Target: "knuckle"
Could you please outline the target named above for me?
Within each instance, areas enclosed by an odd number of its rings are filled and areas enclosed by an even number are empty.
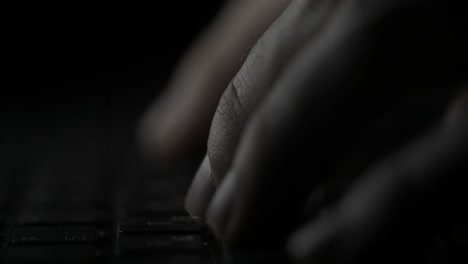
[[[230,166],[233,154],[241,133],[248,117],[248,112],[245,107],[247,100],[242,92],[243,86],[236,86],[233,81],[226,90],[221,99],[217,108],[210,131],[207,153],[210,161],[211,169],[214,178],[219,181]]]
[[[219,146],[225,146],[229,147],[237,142],[239,135],[243,128],[250,112],[247,106],[249,103],[248,96],[244,93],[245,88],[244,84],[233,80],[228,87],[221,98],[215,113],[210,131],[208,146],[209,151],[216,153]]]
[[[246,101],[239,88],[232,82],[231,83],[221,98],[215,114],[215,122],[224,128],[231,128],[232,124],[236,124],[242,121],[246,114],[244,107]]]

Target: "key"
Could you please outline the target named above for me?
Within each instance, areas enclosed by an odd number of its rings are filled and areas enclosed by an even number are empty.
[[[146,253],[169,252],[198,252],[202,253],[204,249],[204,244],[201,236],[197,235],[160,235],[150,236],[147,235],[143,236],[121,236],[119,242],[120,247],[120,251],[124,253]]]
[[[59,224],[74,225],[102,225],[109,224],[113,221],[111,220],[112,214],[108,212],[96,210],[85,210],[71,211],[52,210],[26,210],[28,211],[21,212],[17,218],[17,224],[22,225],[55,225]]]
[[[31,226],[29,227],[20,227],[16,228],[13,234],[11,241],[12,244],[18,244],[33,243],[37,244],[46,243],[87,243],[96,242],[98,238],[98,231],[96,228],[89,226],[63,226],[59,227],[43,226]]]
[[[179,214],[184,214],[185,212],[183,205],[184,204],[183,199],[177,198],[172,199],[150,200],[136,199],[128,202],[123,206],[124,212],[128,215],[140,215],[144,216],[153,215],[161,215],[162,212],[167,215],[172,214],[176,215]]]
[[[236,249],[224,248],[221,253],[221,263],[226,264],[280,264],[289,263],[286,253],[280,249],[275,250],[269,249],[259,249],[261,248],[253,249]]]
[[[53,244],[33,245],[29,244],[25,245],[14,244],[5,249],[5,255],[6,263],[96,263],[95,260],[99,258],[100,252],[94,244]]]
[[[187,215],[169,215],[165,216],[137,217],[128,217],[124,218],[121,222],[120,229],[123,234],[137,233],[201,233],[203,230],[202,226],[194,221]]]
[[[209,255],[191,254],[161,254],[157,255],[128,255],[120,256],[118,260],[118,264],[220,264],[220,262],[216,262],[212,260],[212,259]]]

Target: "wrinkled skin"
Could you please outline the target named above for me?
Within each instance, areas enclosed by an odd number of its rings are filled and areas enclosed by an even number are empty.
[[[464,35],[468,9],[462,1],[443,1],[293,0],[258,40],[228,84],[210,86],[214,92],[202,87],[177,95],[182,98],[198,91],[197,104],[217,102],[217,109],[170,114],[176,120],[211,120],[206,156],[195,176],[186,201],[186,209],[197,220],[208,224],[218,237],[232,247],[285,247],[294,259],[308,263],[347,263],[373,259],[384,254],[390,256],[418,254],[415,245],[423,245],[453,224],[451,220],[463,218],[467,211],[463,203],[466,198],[463,181],[468,170],[468,118],[467,53],[468,41]],[[170,140],[153,144],[149,148],[163,149],[158,158],[176,157],[172,142],[184,142],[189,135],[176,133]],[[164,113],[149,112],[142,126],[147,142],[165,128],[147,129],[148,123]],[[278,12],[271,12],[264,21],[272,20]],[[218,77],[209,72],[204,76],[207,80]],[[399,260],[388,257],[389,262]]]

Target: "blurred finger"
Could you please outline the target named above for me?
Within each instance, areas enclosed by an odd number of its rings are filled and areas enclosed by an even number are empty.
[[[400,146],[406,144],[433,125],[433,123],[441,118],[454,95],[457,89],[441,89],[438,87],[428,87],[424,91],[414,90],[408,92],[376,120],[369,125],[363,128],[352,142],[346,149],[341,158],[337,159],[331,171],[329,176],[323,183],[316,187],[312,194],[309,196],[306,208],[307,214],[311,216],[320,213],[323,208],[337,200],[355,179],[367,169],[369,165],[383,158],[389,153],[394,151]]]
[[[243,58],[249,48],[279,14],[283,11],[289,0],[283,0],[273,1],[262,0],[258,1],[229,1],[212,24],[191,48],[185,56],[176,70],[166,90],[150,108],[141,122],[140,139],[142,147],[148,155],[167,161],[177,161],[184,158],[188,158],[205,144],[210,123],[219,100],[227,85],[242,64]]]
[[[421,257],[418,249],[423,246],[422,241],[432,238],[436,223],[445,217],[450,207],[460,214],[460,196],[466,196],[460,187],[458,177],[468,172],[468,90],[454,105],[443,122],[400,150],[380,162],[366,173],[349,191],[336,208],[332,209],[330,214],[303,227],[292,236],[289,245],[289,253],[297,259],[309,263],[362,263],[362,261],[382,261],[382,255],[390,263],[401,263],[394,256],[409,258]]]

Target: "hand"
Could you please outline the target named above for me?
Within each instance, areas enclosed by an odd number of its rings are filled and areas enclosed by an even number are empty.
[[[173,165],[185,160],[189,160],[201,150],[205,149],[206,141],[212,118],[220,98],[228,83],[239,69],[246,56],[256,40],[279,14],[289,2],[289,0],[258,0],[254,1],[246,0],[230,0],[220,12],[213,22],[203,33],[193,45],[181,61],[169,83],[167,88],[154,104],[150,108],[142,119],[139,131],[139,137],[142,149],[148,156]]]
[[[423,215],[422,209],[432,208],[435,215],[441,211],[439,204],[456,204],[461,193],[454,183],[459,172],[466,172],[464,156],[468,149],[466,96],[458,94],[466,77],[465,42],[461,37],[465,9],[455,1],[406,2],[388,1],[376,3],[371,1],[312,1],[298,0],[292,2],[281,16],[259,40],[222,96],[211,125],[207,155],[195,177],[187,198],[186,208],[194,217],[207,222],[218,236],[232,246],[264,245],[269,242],[283,244],[289,236],[307,217],[304,206],[315,212],[326,209],[328,213],[314,214],[307,224],[289,239],[290,254],[299,259],[317,259],[337,261],[363,258],[374,246],[388,251],[395,246],[389,242],[415,235],[411,230]],[[319,193],[334,196],[332,201],[321,201]],[[420,198],[432,193],[430,203]],[[387,238],[388,230],[397,231]],[[450,106],[453,97],[457,97],[454,106]],[[446,190],[451,190],[452,196],[444,195]],[[445,109],[452,109],[443,118]]]

